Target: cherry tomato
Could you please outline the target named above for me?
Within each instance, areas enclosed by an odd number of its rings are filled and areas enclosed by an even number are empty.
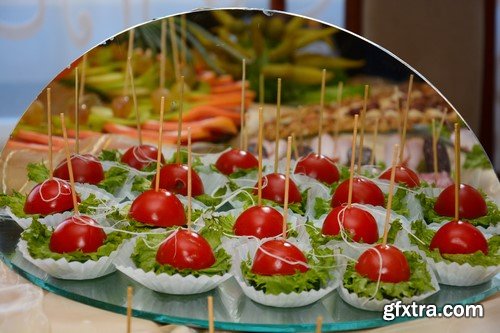
[[[229,175],[239,170],[242,170],[254,168],[258,168],[258,160],[250,153],[246,151],[236,149],[232,149],[227,151],[220,155],[215,164],[216,168],[222,173],[226,175]]]
[[[355,270],[361,275],[368,278],[372,281],[377,281],[380,274],[380,280],[383,282],[397,283],[409,280],[411,272],[407,260],[402,251],[392,245],[385,245],[379,244],[367,250],[358,258],[358,262],[355,266]]]
[[[429,246],[430,250],[439,249],[441,254],[471,254],[481,250],[486,256],[488,253],[488,244],[484,235],[475,227],[467,221],[451,221],[441,226],[434,236]]]
[[[357,207],[348,208],[343,206],[336,206],[327,216],[322,227],[322,234],[324,235],[335,236],[339,234],[340,230],[339,220],[345,230],[352,238],[356,242],[362,242],[372,244],[376,242],[379,238],[377,223],[373,216],[368,212]]]
[[[192,231],[181,229],[174,232],[174,234],[169,236],[160,246],[157,252],[156,259],[157,262],[163,265],[167,264],[178,269],[189,269],[198,270],[210,267],[214,264],[216,260],[212,250],[208,242],[200,235]]]
[[[488,212],[486,203],[480,192],[471,186],[464,184],[460,184],[459,195],[459,218],[472,219],[487,215]],[[443,190],[435,202],[434,209],[439,215],[444,216],[454,217],[455,209],[455,185],[453,184]]]
[[[104,173],[102,165],[98,159],[92,155],[88,154],[81,155],[71,155],[71,163],[75,182],[81,183],[96,184],[100,183],[104,178]],[[65,180],[69,181],[69,172],[67,162],[65,158],[55,169],[54,172],[54,176]]]
[[[152,190],[148,190],[140,194],[133,202],[129,211],[129,216],[135,220],[142,223],[154,226],[160,227],[183,226],[186,222],[186,218],[183,206],[177,197],[172,193],[161,188],[159,191]]]
[[[72,193],[70,184],[62,179],[54,178],[51,180],[47,180],[42,183],[35,186],[28,195],[24,207],[24,212],[27,214],[33,214],[48,215],[62,212],[73,209]]]
[[[305,272],[309,269],[307,265],[307,259],[300,249],[294,245],[282,239],[270,240],[262,244],[256,252],[251,271],[256,274],[263,275],[292,275],[301,272]]]
[[[412,170],[402,165],[398,165],[395,169],[395,183],[401,183],[405,184],[410,188],[420,186],[420,181],[418,175]],[[390,180],[391,174],[391,168],[383,172],[379,177],[381,179]]]
[[[282,214],[272,207],[266,206],[254,206],[247,209],[237,218],[233,228],[234,234],[238,236],[253,236],[260,239],[264,238],[277,236],[281,234],[283,229],[283,218]]]
[[[50,237],[49,247],[52,252],[63,253],[68,253],[80,250],[84,253],[96,252],[100,246],[102,246],[107,237],[105,233],[95,220],[85,215],[79,215],[68,218],[58,225]]]
[[[352,199],[352,203],[369,204],[376,206],[384,206],[385,200],[383,193],[380,189],[376,184],[369,180],[364,178],[354,177],[353,180]],[[340,184],[337,188],[332,198],[331,206],[336,207],[344,204],[348,202],[349,178]]]
[[[149,145],[132,146],[124,153],[121,159],[121,162],[126,164],[133,168],[140,170],[144,169],[146,167],[152,163],[156,163],[158,151],[156,147]],[[162,154],[161,159],[162,163],[164,163],[164,159]]]
[[[160,180],[159,184],[160,188],[162,188],[172,192],[187,196],[187,187],[188,169],[187,165],[174,163],[172,164],[167,164],[161,168],[159,175],[160,175]],[[195,197],[204,194],[204,187],[201,179],[194,169],[191,171],[192,179],[192,196]],[[152,187],[155,184],[157,175],[155,175],[152,181]]]
[[[279,204],[284,204],[285,184],[285,175],[278,173],[274,173],[266,175],[262,178],[262,198],[266,199],[271,200]],[[290,178],[289,185],[289,203],[300,203],[302,200],[301,194],[298,188],[294,182]],[[257,188],[258,184],[256,184],[253,193],[257,195]]]
[[[333,161],[329,158],[323,155],[316,154],[311,152],[307,157],[300,159],[297,164],[294,173],[297,174],[304,174],[308,176],[324,183],[331,184],[339,180],[339,172]]]

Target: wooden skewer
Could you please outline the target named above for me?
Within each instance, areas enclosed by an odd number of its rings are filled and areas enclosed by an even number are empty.
[[[131,29],[129,32],[129,36],[127,54],[127,63],[125,69],[125,79],[123,93],[124,97],[129,95],[129,85],[128,87],[129,82],[128,63],[129,62],[131,61],[133,53],[134,42],[135,34],[135,29]]]
[[[295,133],[291,133],[293,149],[294,153],[294,157],[297,162],[299,158],[300,158],[297,143]]]
[[[191,226],[192,204],[192,157],[191,134],[191,127],[187,127],[188,137],[188,141],[187,145],[188,155],[188,161],[187,188],[187,222],[188,230],[191,230]]]
[[[401,145],[400,150],[399,163],[401,164],[403,163],[405,146],[406,142],[406,135],[408,119],[408,115],[411,102],[411,95],[413,83],[414,75],[412,74],[411,73],[409,81],[407,97],[404,114],[403,115],[403,124],[401,138]]]
[[[184,97],[184,80],[185,80],[184,76],[181,76],[180,79],[181,88],[180,93],[180,101],[178,119],[178,123],[177,144],[177,150],[176,163],[181,163],[181,142],[182,122],[183,113]]]
[[[401,137],[401,132],[402,122],[401,111],[399,93],[399,89],[397,85],[395,85],[394,88],[394,93],[396,106],[397,118],[397,125],[398,135],[400,139]]]
[[[326,69],[323,69],[322,72],[321,88],[320,99],[319,121],[318,136],[318,155],[321,155],[322,151],[322,142],[323,128],[324,106],[325,89],[326,81]]]
[[[48,150],[49,158],[48,156],[49,168],[49,179],[52,180],[53,178],[53,157],[52,130],[52,121],[51,100],[51,88],[47,88],[46,90],[47,98],[47,111],[48,133]]]
[[[382,245],[385,246],[387,242],[387,237],[389,229],[391,212],[393,197],[394,192],[395,174],[398,158],[399,149],[399,145],[394,145],[394,146],[391,170],[388,198],[386,210],[385,222],[384,227],[384,231]]]
[[[335,118],[334,129],[334,158],[338,157],[338,146],[340,125],[338,114]],[[343,87],[343,83],[341,80],[338,84],[337,91],[337,107],[340,111],[340,109],[342,105]]]
[[[437,134],[438,140],[441,134],[442,129],[444,125],[444,123],[446,119],[446,113],[447,115],[448,108],[445,107],[439,123],[439,127],[437,132],[438,136]]]
[[[246,59],[242,59],[242,83],[241,96],[240,117],[240,149],[242,150],[246,150],[245,130],[244,130],[246,126],[245,111],[245,99],[246,89],[245,85],[246,79]]]
[[[79,91],[78,80],[79,82],[78,75],[78,67],[75,67],[75,104],[74,108],[75,126],[75,154],[79,154]]]
[[[375,123],[372,141],[372,150],[370,160],[370,165],[372,165],[373,166],[375,162],[375,152],[378,135],[378,129],[380,120],[380,116],[375,119]]]
[[[287,231],[287,225],[289,197],[290,172],[291,156],[292,137],[290,135],[287,140],[286,166],[285,171],[285,186],[284,201],[283,224],[282,237],[286,239]]]
[[[318,316],[316,320],[316,328],[315,333],[321,333],[322,331],[322,326],[323,320],[322,316]]]
[[[277,83],[277,107],[276,112],[275,133],[275,152],[274,169],[274,173],[277,173],[278,169],[279,155],[279,148],[280,132],[281,110],[281,78],[278,78]]]
[[[80,84],[79,87],[79,99],[80,105],[81,105],[85,91],[86,74],[87,60],[87,53],[83,55],[83,57],[81,65]]]
[[[208,315],[209,333],[214,333],[214,321],[213,302],[213,296],[208,296]]]
[[[69,146],[65,121],[64,113],[60,113],[61,123],[64,141],[65,143],[65,151],[68,170],[72,195],[73,206],[74,210],[74,215],[78,216],[79,215],[78,204],[75,187],[74,175],[72,166]]]
[[[357,113],[354,117],[354,125],[352,141],[351,150],[350,172],[349,182],[348,195],[348,201],[347,208],[349,209],[351,208],[352,200],[353,183],[354,173],[354,169],[356,150],[357,129],[358,123],[358,117]]]
[[[173,17],[169,17],[168,20],[169,25],[170,35],[172,50],[176,80],[178,81],[181,75],[180,71],[179,58],[179,54],[177,42],[176,30]]]
[[[258,144],[258,201],[257,205],[260,206],[262,205],[262,184],[263,154],[263,108],[259,106],[259,122],[258,141],[257,146]]]
[[[163,96],[161,97],[160,110],[160,123],[158,139],[158,144],[157,163],[156,170],[155,187],[155,191],[157,192],[159,191],[160,175],[161,162],[162,150],[162,144],[163,140],[162,136],[163,131],[164,111],[165,97]]]
[[[437,131],[435,121],[435,119],[432,119],[432,123],[431,127],[432,133],[432,142],[433,162],[434,179],[435,183],[437,183],[438,177],[438,166],[437,147]]]
[[[134,110],[136,117],[136,124],[138,136],[138,139],[139,145],[142,145],[142,134],[141,123],[140,114],[138,110],[136,91],[135,90],[134,75],[131,63],[130,61],[127,62],[129,74],[132,93],[133,104]]]
[[[460,127],[458,123],[455,123],[455,128],[454,126],[455,132],[455,221],[459,221],[459,212],[460,200],[459,196],[461,175],[460,174],[461,163],[460,154]]]
[[[129,286],[128,288],[127,286],[127,333],[131,333],[131,328],[132,310],[132,303],[133,291],[133,287]]]
[[[259,103],[262,108],[264,104],[264,94],[265,94],[264,90],[265,86],[264,77],[263,73],[260,73],[259,76]]]
[[[187,28],[186,23],[186,16],[182,14],[181,19],[181,66],[183,69],[185,65],[186,66],[187,61],[186,58],[186,49],[187,51],[186,42],[186,32]]]
[[[161,37],[160,44],[161,50],[160,57],[160,89],[164,89],[165,87],[166,64],[166,33],[167,35],[166,21],[164,18],[161,22]]]
[[[369,86],[365,84],[364,95],[363,108],[362,108],[360,120],[360,126],[359,151],[358,155],[357,172],[360,172],[363,157],[364,139],[365,124],[367,107],[368,100]]]

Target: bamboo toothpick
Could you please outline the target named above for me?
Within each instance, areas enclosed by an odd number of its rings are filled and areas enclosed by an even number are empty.
[[[257,146],[258,144],[258,201],[257,205],[260,206],[262,205],[262,184],[263,154],[263,108],[259,106],[259,122],[258,141]]]
[[[46,90],[47,98],[47,111],[48,133],[48,149],[49,158],[48,156],[49,168],[49,179],[52,180],[53,178],[53,157],[52,130],[52,121],[51,100],[51,88],[47,88]]]
[[[75,187],[75,183],[73,169],[72,165],[71,160],[69,145],[68,141],[67,132],[64,113],[60,113],[61,124],[62,128],[63,136],[65,145],[65,149],[66,159],[68,170],[70,182],[72,198],[74,211],[74,215],[79,215],[78,204]]]
[[[294,132],[291,133],[292,141],[292,146],[294,153],[294,157],[296,161],[298,161],[300,157],[299,154],[297,142],[296,137]]]
[[[160,89],[164,89],[165,87],[166,64],[166,36],[167,32],[166,25],[166,21],[164,18],[161,22],[161,32],[160,49],[161,47],[160,54],[160,85]]]
[[[83,98],[85,91],[86,74],[87,60],[87,53],[83,55],[83,57],[81,65],[80,84],[79,85],[79,99],[80,105],[83,100]]]
[[[131,333],[131,328],[132,310],[132,303],[133,291],[133,287],[129,286],[127,288],[127,333]]]
[[[265,95],[264,88],[265,83],[264,81],[264,77],[263,73],[260,73],[259,76],[259,101],[260,107],[263,107],[264,103],[264,93]]]
[[[281,78],[278,78],[277,83],[277,101],[275,129],[275,152],[274,169],[274,173],[277,173],[278,169],[279,155],[279,148],[280,132],[281,110]]]
[[[186,32],[187,28],[186,23],[186,17],[184,13],[180,18],[181,22],[181,67],[184,68],[184,65],[185,67],[187,62],[186,57],[186,53],[187,49],[186,44]]]
[[[338,147],[340,124],[338,114],[335,118],[334,129],[334,158],[338,157]],[[343,89],[343,83],[341,80],[338,84],[337,91],[337,107],[339,111],[342,105]]]
[[[381,118],[377,116],[377,117],[375,120],[374,130],[372,140],[372,149],[370,159],[370,165],[373,166],[375,162],[375,152],[377,141],[378,135],[378,131],[380,119]]]
[[[387,242],[387,238],[389,229],[391,213],[392,204],[394,191],[395,177],[395,173],[398,159],[399,149],[399,145],[394,145],[392,162],[391,167],[391,173],[390,180],[388,197],[386,211],[384,230],[382,245],[385,246]]]
[[[191,230],[191,226],[192,204],[192,157],[191,134],[191,127],[188,127],[187,130],[188,141],[187,143],[188,157],[188,161],[187,188],[187,222],[188,230]]]
[[[413,83],[414,76],[415,75],[411,74],[409,80],[408,90],[407,97],[404,114],[403,115],[403,124],[402,129],[401,140],[400,144],[401,144],[400,150],[399,163],[401,164],[403,163],[405,146],[406,144],[406,136],[408,119],[408,115],[411,102],[411,95]]]
[[[316,328],[315,333],[320,333],[322,332],[322,328],[323,318],[322,316],[318,316],[316,320]]]
[[[322,140],[323,128],[324,106],[325,89],[326,81],[326,69],[323,69],[322,72],[321,88],[320,97],[320,107],[318,135],[318,155],[321,155],[322,151]]]
[[[157,163],[156,170],[155,187],[155,191],[158,192],[159,190],[160,178],[161,158],[162,154],[163,130],[164,106],[165,102],[165,97],[163,96],[161,97],[160,110],[160,123],[158,139],[158,144]]]
[[[209,333],[214,333],[214,320],[213,301],[213,296],[208,296],[207,300],[208,302],[208,323]]]
[[[138,110],[136,91],[135,90],[134,75],[132,67],[130,61],[127,62],[129,74],[132,93],[133,104],[134,110],[136,117],[136,126],[138,135],[138,139],[139,145],[142,145],[142,134],[141,123],[140,114]]]
[[[242,81],[241,96],[240,117],[240,149],[242,150],[246,150],[245,130],[244,130],[246,126],[245,111],[245,101],[246,89],[245,85],[246,81],[246,59],[242,59]]]
[[[286,164],[285,171],[285,186],[284,199],[284,203],[283,210],[284,208],[283,217],[283,224],[282,237],[286,239],[287,231],[287,225],[289,197],[290,174],[291,154],[292,138],[290,135],[287,140]]]
[[[394,87],[394,92],[396,108],[397,120],[397,125],[398,135],[401,140],[401,132],[402,122],[401,111],[399,93],[399,88],[396,84]]]
[[[432,131],[432,143],[433,161],[433,165],[434,179],[435,183],[437,183],[438,177],[438,168],[437,147],[437,130],[435,122],[435,119],[432,119],[431,129]]]
[[[75,67],[75,98],[74,116],[75,118],[75,154],[79,154],[79,102],[79,91],[78,80],[79,82],[78,75],[78,67]]]
[[[455,133],[455,221],[459,221],[459,214],[460,200],[459,196],[461,175],[460,174],[461,163],[460,154],[460,127],[458,123],[455,123],[454,127]]]
[[[361,113],[360,122],[360,129],[359,148],[358,159],[357,168],[357,172],[360,172],[363,158],[364,139],[365,125],[367,106],[368,100],[369,86],[365,84],[364,94],[364,98],[363,105]]]
[[[129,85],[128,87],[129,81],[129,75],[128,68],[129,64],[128,63],[131,62],[132,57],[133,53],[134,42],[135,34],[135,29],[131,29],[129,32],[129,36],[127,54],[127,62],[125,69],[125,79],[123,93],[124,96],[128,96],[129,92]]]
[[[177,42],[176,30],[173,17],[169,17],[168,19],[170,36],[171,42],[172,50],[176,80],[177,81],[178,81],[181,75],[180,71],[179,60],[179,54]]]
[[[180,163],[181,161],[181,157],[180,153],[181,147],[181,142],[182,122],[183,113],[184,97],[184,76],[181,76],[180,79],[181,88],[180,93],[180,98],[178,118],[178,123],[177,144],[177,150],[176,163]]]
[[[356,150],[357,129],[358,123],[358,115],[354,115],[354,125],[352,141],[351,150],[350,172],[349,182],[348,195],[348,199],[347,208],[349,209],[351,208],[352,200],[353,183],[354,173],[354,169]]]

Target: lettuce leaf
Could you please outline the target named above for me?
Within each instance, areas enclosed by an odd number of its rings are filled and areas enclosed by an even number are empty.
[[[465,160],[463,165],[464,169],[491,169],[492,167],[490,161],[481,146],[477,144],[475,144],[470,152],[466,153]]]
[[[122,154],[116,149],[113,149],[109,150],[102,150],[99,156],[98,157],[99,160],[104,161],[120,162],[122,157]]]
[[[105,172],[104,180],[100,182],[97,186],[112,194],[114,194],[119,188],[123,186],[127,179],[129,172],[127,169],[117,166],[112,166],[109,170]]]
[[[139,176],[135,176],[132,184],[131,191],[133,191],[141,193],[147,190],[151,189],[151,180],[147,179],[149,178]]]
[[[107,202],[107,200],[99,199],[94,195],[96,194],[90,194],[86,199],[79,203],[78,208],[81,214],[93,214],[96,212],[96,208],[100,205]]]
[[[331,200],[329,199],[325,199],[320,197],[316,197],[313,209],[314,211],[314,218],[318,219],[320,217],[324,214],[329,212],[332,209],[331,204]]]
[[[203,164],[199,156],[193,156],[192,161],[192,165],[193,169],[196,169],[203,166]],[[187,164],[188,155],[187,150],[181,150],[180,153],[180,163],[185,164]],[[173,163],[177,163],[177,152],[174,152],[174,153],[170,159],[168,159],[166,163],[169,164]]]
[[[392,206],[391,209],[397,214],[407,217],[409,217],[410,212],[409,211],[406,200],[407,190],[404,186],[405,185],[399,185],[403,187],[398,187],[393,196]],[[386,207],[387,205],[387,195],[386,197]]]
[[[131,257],[136,266],[146,272],[152,271],[157,274],[164,273],[170,275],[179,274],[182,276],[192,275],[196,277],[203,275],[212,276],[219,275],[223,275],[229,271],[231,267],[231,258],[224,249],[220,249],[214,252],[214,254],[216,261],[211,267],[199,270],[185,269],[178,269],[172,266],[159,264],[156,260],[156,256],[157,250],[161,243],[167,236],[164,234],[158,234],[156,235],[150,234],[145,237],[142,237],[138,239]]]
[[[332,249],[322,248],[316,248],[314,251],[307,254],[307,261],[309,266],[309,270],[305,272],[298,272],[292,275],[280,275],[266,276],[253,273],[251,269],[252,261],[249,259],[241,263],[241,268],[242,274],[248,284],[252,286],[257,290],[261,290],[267,294],[277,295],[281,293],[287,294],[292,293],[299,293],[324,288],[332,277],[331,272],[335,265],[335,261]]]
[[[34,182],[39,183],[43,182],[49,178],[49,171],[48,169],[43,162],[39,162],[41,163],[28,163],[27,168],[27,173],[28,179]]]
[[[204,220],[205,224],[203,228],[200,229],[199,234],[201,235],[208,241],[212,248],[217,248],[221,243],[221,238],[225,235],[233,235],[233,228],[236,218],[231,215],[226,215],[224,216],[213,216]]]
[[[49,247],[52,231],[46,226],[39,222],[37,218],[33,218],[32,224],[21,234],[21,238],[27,242],[30,255],[36,259],[52,259],[57,260],[63,258],[70,261],[84,262],[88,260],[93,260],[95,261],[104,256],[109,256],[111,252],[115,251],[124,240],[130,237],[129,234],[118,232],[113,232],[107,235],[107,237],[102,246],[100,246],[96,252],[84,253],[80,250],[69,253],[60,253],[52,252]]]
[[[21,218],[25,218],[31,216],[37,216],[35,215],[29,215],[24,212],[24,207],[26,200],[26,196],[14,190],[11,195],[4,194],[0,194],[0,207],[9,207],[14,215]]]
[[[425,262],[418,253],[411,251],[403,251],[409,265],[411,274],[409,281],[396,283],[382,282],[381,281],[377,289],[377,281],[373,281],[359,274],[355,269],[355,263],[352,262],[347,265],[343,280],[343,284],[346,289],[357,294],[360,297],[365,297],[369,298],[373,297],[378,300],[389,299],[401,299],[405,297],[410,298],[434,290],[434,288],[431,283],[431,277]]]
[[[431,258],[437,262],[443,261],[447,263],[455,262],[459,264],[463,264],[468,263],[472,266],[495,266],[500,265],[500,235],[496,235],[488,239],[488,253],[486,256],[483,252],[479,251],[472,254],[440,254],[439,249],[430,250],[429,246],[436,232],[433,230],[426,227],[425,223],[421,219],[413,222],[411,226],[412,227],[413,235],[409,237],[411,243],[418,246],[420,250],[424,251],[427,257]]]

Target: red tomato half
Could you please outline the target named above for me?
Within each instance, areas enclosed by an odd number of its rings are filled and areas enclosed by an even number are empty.
[[[187,165],[174,163],[172,164],[167,164],[162,167],[160,171],[160,187],[169,191],[186,196],[188,191],[187,187],[188,169]],[[204,194],[204,187],[201,179],[197,173],[193,168],[191,172],[192,178],[192,196],[195,197]],[[157,175],[155,175],[152,181],[152,186],[156,185],[155,184]]]
[[[278,173],[274,173],[266,175],[262,178],[262,198],[266,199],[271,200],[279,204],[284,204],[285,184],[285,175]],[[290,178],[289,185],[289,203],[300,203],[302,200],[301,194],[298,188],[294,182]],[[253,193],[257,195],[257,190],[258,184],[256,184]]]
[[[103,168],[101,163],[95,156],[88,154],[82,155],[71,155],[71,163],[75,182],[81,183],[96,184],[100,183],[104,178],[104,173]],[[54,172],[54,176],[65,180],[69,181],[69,172],[67,162],[65,158],[55,169]]]
[[[51,180],[47,180],[42,183],[35,186],[28,195],[24,207],[24,212],[27,214],[34,214],[47,215],[64,212],[73,209],[72,192],[70,184],[62,179],[54,178]]]
[[[340,231],[340,227],[339,220],[346,231],[352,238],[356,242],[362,242],[372,244],[376,242],[379,238],[377,223],[373,216],[368,212],[357,207],[348,208],[343,206],[336,206],[327,216],[322,227],[322,235],[337,236]]]
[[[216,168],[222,173],[226,175],[229,175],[239,170],[243,170],[247,169],[258,168],[258,161],[253,154],[246,151],[236,149],[232,149],[227,151],[220,155],[218,159],[215,164]]]
[[[331,184],[339,180],[339,172],[333,161],[329,158],[323,155],[316,154],[311,152],[307,157],[300,159],[297,164],[294,173],[297,174],[303,174],[315,179],[319,181],[324,183]]]
[[[373,281],[377,281],[380,274],[380,280],[383,282],[397,283],[409,280],[411,272],[407,260],[402,251],[391,245],[385,245],[379,244],[367,250],[358,258],[358,262],[355,266],[355,270],[361,275],[368,278]]]
[[[305,272],[309,269],[307,265],[307,259],[300,249],[299,249],[294,245],[284,240],[280,239],[281,240],[270,240],[262,244],[256,252],[251,271],[256,274],[263,275],[292,275],[301,272]]]
[[[451,221],[441,226],[434,236],[429,246],[430,250],[439,249],[441,254],[471,254],[480,251],[487,255],[488,253],[488,244],[486,239],[479,229],[478,229],[468,222],[464,221]]]
[[[264,238],[277,236],[281,234],[283,229],[283,218],[282,214],[272,207],[264,206],[254,206],[247,209],[237,218],[233,228],[234,234],[238,236],[253,236],[260,239]]]
[[[63,253],[68,253],[80,250],[84,253],[96,252],[100,246],[102,246],[107,237],[105,233],[95,220],[87,216],[81,215],[73,216],[65,220],[60,224],[57,227],[52,234],[50,240],[49,247],[52,252]]]
[[[488,212],[486,203],[480,192],[471,186],[464,184],[460,184],[459,195],[459,218],[472,219],[487,215]],[[455,209],[455,185],[453,184],[443,190],[438,197],[434,206],[434,209],[439,215],[444,216],[454,217]]]
[[[395,169],[395,183],[401,183],[405,184],[410,188],[420,186],[420,181],[418,175],[412,170],[406,166],[398,165]],[[383,172],[378,178],[390,181],[391,173],[391,168]]]
[[[358,177],[353,177],[352,203],[369,204],[376,206],[384,206],[385,200],[383,193],[377,185],[373,182],[367,179]],[[348,203],[349,179],[347,179],[340,184],[337,188],[332,198],[331,206],[336,207]]]
[[[129,211],[129,216],[135,220],[142,223],[154,226],[162,227],[181,226],[186,223],[186,219],[184,209],[182,204],[174,194],[161,188],[159,191],[152,190],[148,190],[140,194],[133,202]]]
[[[198,270],[210,267],[214,264],[216,260],[212,250],[208,242],[203,237],[196,233],[191,231],[181,229],[174,232],[174,234],[169,236],[168,239],[161,244],[157,252],[156,259],[157,262],[164,265],[166,264],[174,267],[178,269],[189,269]]]
[[[124,153],[120,161],[136,169],[141,170],[148,166],[148,165],[152,163],[156,163],[158,152],[157,148],[153,146],[149,145],[132,146]],[[164,159],[162,154],[161,159],[162,163],[164,163]]]

